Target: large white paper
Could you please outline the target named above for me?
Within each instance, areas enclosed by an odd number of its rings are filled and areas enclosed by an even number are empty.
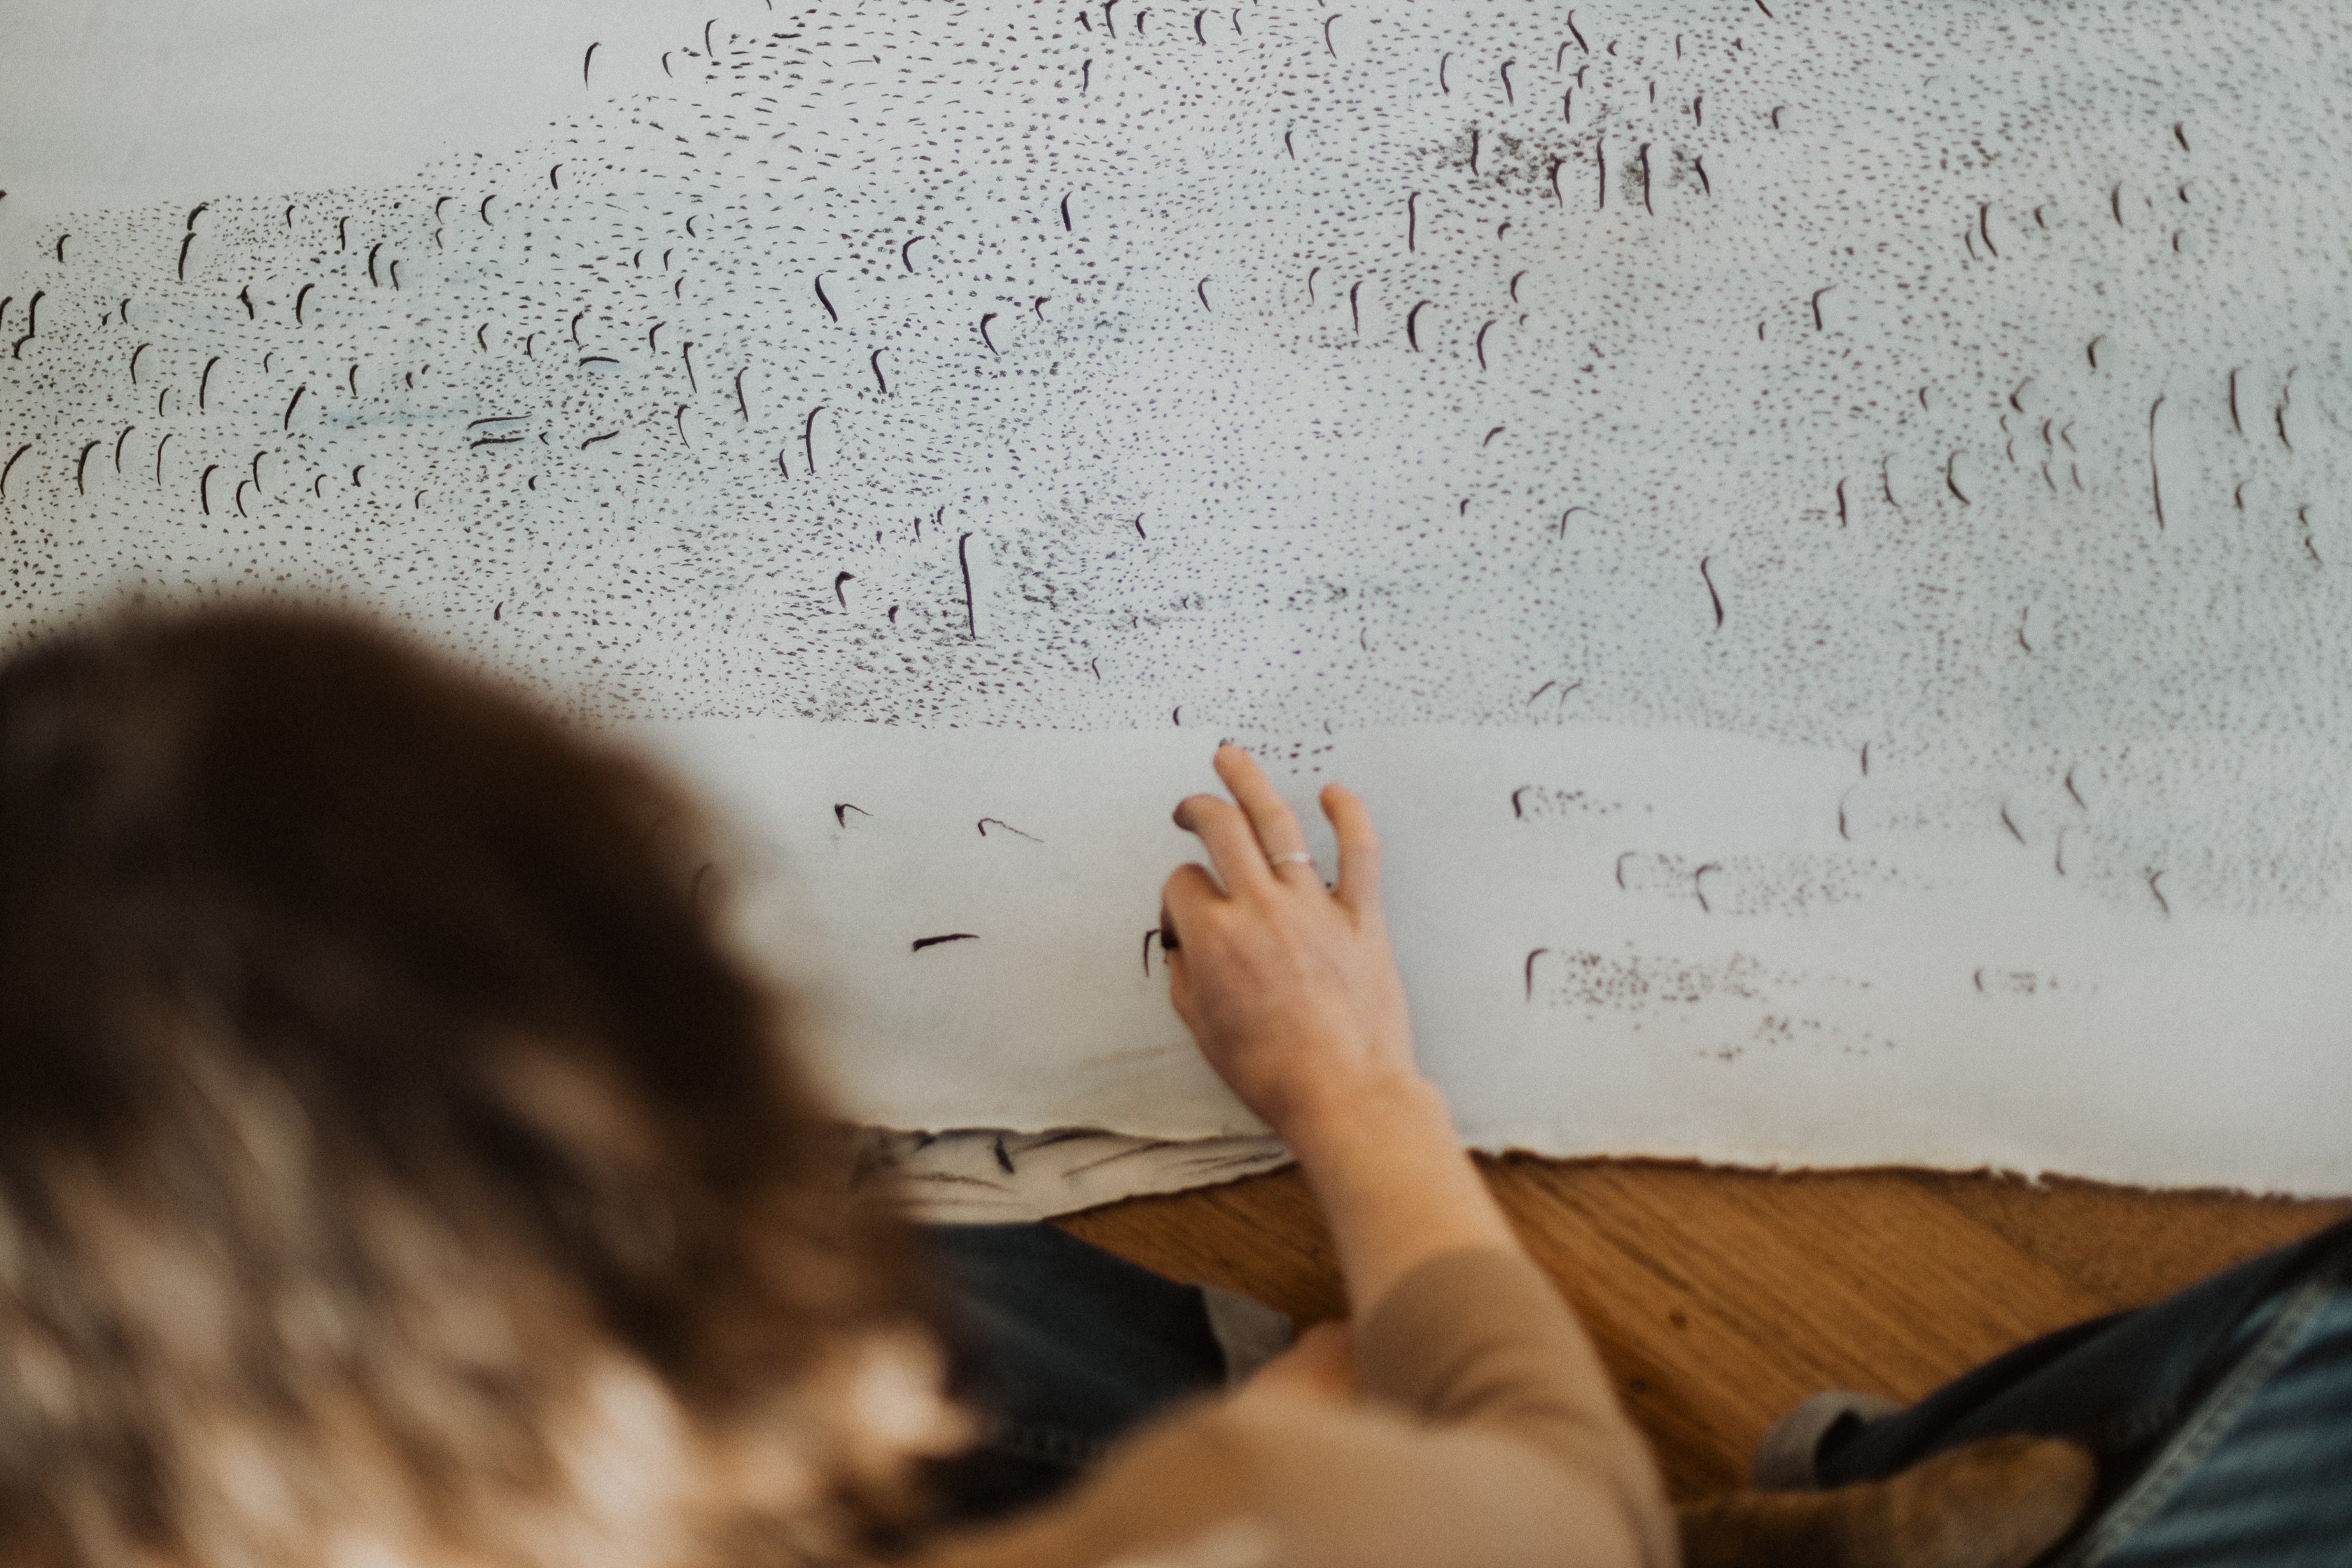
[[[2329,5],[1638,4],[1526,11],[1268,1],[1210,9],[1046,4],[332,5],[215,0],[179,8],[0,6],[0,522],[10,541],[1,618],[18,641],[137,595],[322,593],[372,605],[664,753],[735,812],[751,926],[816,995],[835,1079],[863,1113],[897,1126],[1101,1124],[1155,1137],[1248,1131],[1170,1017],[1144,937],[1181,839],[1164,816],[1224,734],[1261,745],[1304,810],[1327,777],[1361,786],[1390,838],[1390,905],[1428,1058],[1481,1143],[1814,1163],[1906,1160],[2317,1191],[2352,1187],[2346,1141],[2347,595],[2347,22]]]

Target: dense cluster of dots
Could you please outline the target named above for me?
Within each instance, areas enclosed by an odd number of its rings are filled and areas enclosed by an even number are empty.
[[[2284,3],[2252,25],[2222,0],[2015,7],[1708,3],[1527,9],[1269,0],[1198,10],[1057,0],[759,7],[735,1],[662,58],[665,91],[612,98],[589,38],[575,43],[583,107],[534,145],[457,157],[404,185],[82,215],[0,262],[0,627],[17,639],[121,600],[299,592],[376,605],[588,715],[793,715],[911,724],[1201,727],[1276,733],[1411,722],[1694,726],[1857,750],[1856,788],[1821,809],[1864,854],[1874,834],[1975,837],[2144,911],[2320,907],[2352,864],[2340,773],[2352,741],[2352,389],[2345,365],[2352,104],[2330,72],[2352,42],[2340,7]]]
[[[1801,991],[1870,988],[1866,981],[1769,966],[1750,953],[1735,952],[1724,958],[1705,960],[1641,952],[1628,942],[1623,952],[1607,953],[1585,948],[1538,949],[1528,954],[1525,965],[1526,1003],[1534,1007],[1577,1010],[1590,1023],[1604,1013],[1637,1019],[1631,1026],[1639,1032],[1645,1014],[1673,1028],[1674,1016],[1713,1004],[1732,1005],[1744,1019],[1738,1035],[1713,1034],[1698,1050],[1704,1056],[1727,1061],[1739,1059],[1750,1047],[1806,1047],[1855,1057],[1891,1050],[1895,1043],[1885,1037],[1844,1022],[1814,1016],[1789,1000]]]

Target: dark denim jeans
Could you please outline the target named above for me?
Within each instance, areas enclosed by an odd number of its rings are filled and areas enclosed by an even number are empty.
[[[1288,1320],[1243,1298],[1163,1278],[1044,1224],[927,1226],[926,1240],[948,1283],[954,1309],[953,1392],[983,1422],[980,1443],[964,1454],[929,1467],[929,1479],[952,1523],[978,1522],[1041,1502],[1070,1482],[1123,1433],[1184,1398],[1225,1387],[1287,1339]]]
[[[2085,1526],[2048,1561],[2069,1567],[2346,1568],[2352,1563],[2352,1221],[2221,1274],[2158,1304],[2079,1325],[2031,1342],[1958,1379],[1908,1410],[1830,1429],[1815,1453],[1815,1475],[1824,1487],[1885,1478],[1936,1452],[1990,1436],[2021,1432],[2075,1438],[2099,1457],[2100,1489]]]

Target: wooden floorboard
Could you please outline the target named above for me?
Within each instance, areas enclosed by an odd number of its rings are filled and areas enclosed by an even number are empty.
[[[2352,1202],[2310,1203],[1899,1170],[1780,1175],[1659,1162],[1556,1162],[1517,1156],[1481,1162],[1491,1185],[1528,1247],[1591,1329],[1631,1411],[1651,1436],[1676,1496],[1701,1495],[1742,1484],[1755,1441],[1768,1423],[1805,1394],[1844,1385],[1909,1400],[2008,1346],[2083,1318],[2152,1300],[2219,1268],[2352,1215]],[[1300,1177],[1291,1170],[1207,1190],[1113,1205],[1061,1221],[1073,1233],[1167,1274],[1234,1288],[1309,1321],[1342,1314],[1343,1298],[1327,1233]]]

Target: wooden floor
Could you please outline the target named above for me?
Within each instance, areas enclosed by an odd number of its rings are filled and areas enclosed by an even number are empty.
[[[2155,1299],[2233,1261],[2303,1236],[2352,1212],[2352,1202],[2301,1204],[2204,1193],[2153,1193],[2063,1181],[2035,1186],[2012,1178],[1897,1171],[1779,1175],[1645,1162],[1554,1162],[1517,1157],[1485,1162],[1488,1180],[1530,1248],[1590,1327],[1631,1411],[1653,1438],[1675,1496],[1701,1495],[1745,1484],[1748,1458],[1763,1426],[1809,1392],[1849,1386],[1908,1400],[2010,1345],[2074,1321]],[[1289,1171],[1176,1196],[1136,1200],[1061,1220],[1069,1231],[1162,1272],[1242,1290],[1307,1321],[1343,1314],[1343,1300],[1327,1235],[1298,1173]]]

